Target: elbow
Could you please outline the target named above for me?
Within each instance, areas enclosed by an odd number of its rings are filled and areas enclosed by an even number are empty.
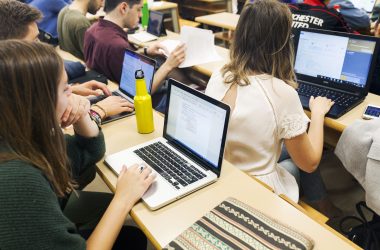
[[[305,165],[302,169],[304,171],[308,173],[313,173],[318,167],[320,162],[320,158],[313,158],[315,159],[310,159],[310,161],[306,164]]]

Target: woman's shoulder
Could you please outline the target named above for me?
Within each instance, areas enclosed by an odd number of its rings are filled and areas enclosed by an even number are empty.
[[[15,188],[23,186],[25,187],[38,189],[40,188],[44,189],[48,188],[52,191],[49,183],[40,170],[32,164],[21,160],[16,159],[12,160],[6,162],[0,163],[0,185],[11,190],[13,189],[11,187]]]

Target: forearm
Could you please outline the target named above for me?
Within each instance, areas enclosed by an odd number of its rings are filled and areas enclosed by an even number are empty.
[[[129,212],[133,206],[133,202],[127,202],[123,199],[119,199],[115,197],[111,202],[105,213],[93,232],[87,241],[87,249],[111,249],[118,235]]]
[[[309,139],[314,151],[314,155],[320,160],[322,153],[323,149],[324,127],[324,115],[323,115],[316,113],[311,113],[311,120],[309,129],[308,134]]]
[[[155,92],[166,78],[168,74],[172,71],[173,68],[172,68],[165,62],[157,71],[154,77],[152,87],[152,94],[155,93]]]
[[[84,137],[90,138],[95,137],[99,134],[99,129],[95,122],[91,120],[90,116],[87,113],[83,118],[79,119],[73,126],[76,133]]]

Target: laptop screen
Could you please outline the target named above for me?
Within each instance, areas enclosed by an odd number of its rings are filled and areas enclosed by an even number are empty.
[[[373,11],[373,8],[376,2],[376,0],[351,0],[352,3],[356,8],[363,9],[367,12],[369,13]]]
[[[165,128],[164,133],[166,139],[170,138],[169,141],[173,141],[200,159],[208,165],[216,169],[220,167],[223,156],[225,139],[229,115],[229,107],[199,92],[188,87],[182,87],[178,84],[171,84],[170,89],[169,103],[168,103]]]
[[[309,31],[304,31],[300,30],[295,62],[295,73],[323,80],[324,83],[330,83],[336,85],[349,85],[353,87],[365,89],[367,83],[372,63],[373,56],[377,42],[373,40],[358,39],[347,36],[327,34]]]
[[[147,32],[158,37],[161,35],[161,32],[163,20],[163,13],[158,12],[154,11],[150,11]]]
[[[148,93],[150,93],[155,69],[155,61],[151,59],[129,50],[126,50],[124,57],[123,63],[122,72],[120,83],[120,88],[122,92],[133,98],[136,94],[135,73],[136,70],[141,69],[143,70]]]

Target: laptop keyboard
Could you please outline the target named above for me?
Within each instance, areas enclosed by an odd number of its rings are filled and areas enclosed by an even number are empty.
[[[297,91],[300,95],[308,97],[313,96],[315,97],[320,96],[328,98],[334,101],[335,103],[336,104],[340,106],[347,107],[358,101],[359,97],[352,95],[347,94],[329,89],[312,85],[300,83],[298,88]]]
[[[133,151],[173,186],[177,189],[179,189],[197,181],[207,176],[200,171],[162,143],[161,142],[157,142],[140,149]]]
[[[104,95],[101,95],[97,96],[88,98],[91,104],[91,105],[103,100],[107,98],[109,96]],[[112,94],[112,96],[120,96],[120,95],[117,91],[113,91]]]

